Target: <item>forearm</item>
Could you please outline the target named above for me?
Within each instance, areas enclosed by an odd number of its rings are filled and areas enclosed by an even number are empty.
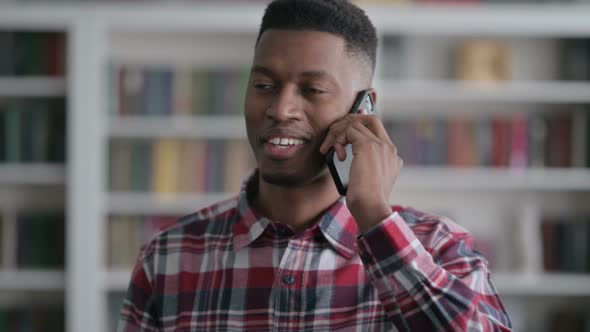
[[[434,330],[465,331],[471,329],[486,331],[508,331],[510,325],[497,296],[487,277],[488,272],[484,261],[476,256],[465,256],[439,255],[436,263],[432,255],[425,248],[410,228],[398,214],[394,213],[387,220],[373,228],[359,239],[359,248],[362,260],[374,287],[378,290],[381,302],[398,329],[415,331]],[[453,250],[444,246],[453,246],[461,242],[445,239],[433,240],[433,244],[441,244],[440,251]],[[419,231],[422,224],[414,228]]]

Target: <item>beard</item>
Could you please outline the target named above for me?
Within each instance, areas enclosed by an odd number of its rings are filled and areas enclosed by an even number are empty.
[[[278,186],[287,187],[298,187],[303,186],[307,182],[305,177],[299,175],[283,174],[274,174],[262,173],[261,176],[262,180],[270,184]]]
[[[317,163],[313,163],[307,168],[301,172],[282,172],[264,171],[263,169],[259,169],[259,174],[262,180],[267,183],[278,186],[295,188],[317,182],[327,174],[328,169],[325,163],[319,162]]]

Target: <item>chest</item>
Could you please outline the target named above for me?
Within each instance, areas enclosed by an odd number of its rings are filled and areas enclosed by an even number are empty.
[[[290,330],[296,326],[302,329],[322,329],[329,331],[347,327],[355,329],[364,324],[376,330],[386,330],[386,318],[376,292],[371,285],[358,255],[349,260],[340,255],[328,244],[293,240],[280,243],[261,243],[235,251],[222,248],[211,248],[198,255],[194,254],[179,255],[175,261],[166,263],[168,272],[158,285],[161,298],[162,317],[168,317],[169,321],[163,320],[163,326],[191,326],[191,331],[202,325],[203,330],[219,329],[224,330]]]

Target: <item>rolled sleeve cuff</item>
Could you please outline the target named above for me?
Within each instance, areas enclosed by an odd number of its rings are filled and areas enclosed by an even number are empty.
[[[422,270],[426,267],[435,268],[430,255],[425,250],[423,246],[410,228],[398,212],[394,212],[382,221],[358,237],[358,242],[359,252],[361,259],[370,272],[384,275],[394,273],[401,269],[402,267],[410,265],[416,269],[418,263]],[[426,260],[425,264],[420,264],[419,260]],[[421,271],[427,273],[430,271]]]

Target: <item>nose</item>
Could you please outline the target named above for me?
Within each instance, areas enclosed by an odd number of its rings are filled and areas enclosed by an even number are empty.
[[[276,93],[273,101],[268,108],[265,114],[277,122],[281,122],[293,119],[298,119],[301,115],[301,99],[297,90],[296,87],[289,86],[285,86]]]

